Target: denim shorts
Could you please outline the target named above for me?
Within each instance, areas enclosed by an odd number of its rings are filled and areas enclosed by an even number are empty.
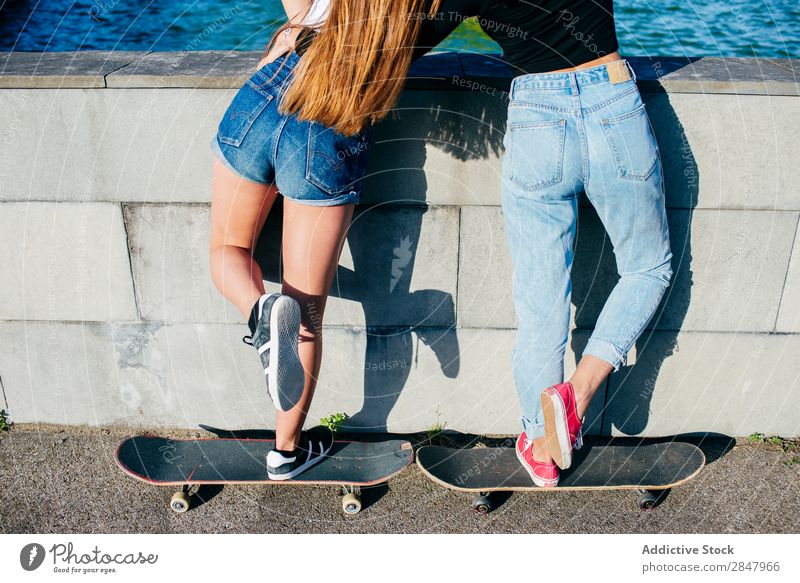
[[[211,144],[212,150],[222,163],[238,176],[254,182],[268,185],[275,184],[282,195],[298,203],[316,206],[331,206],[360,202],[362,188],[361,180],[365,173],[367,160],[371,144],[371,127],[353,136],[345,136],[317,122],[301,121],[294,116],[281,113],[278,108],[281,97],[291,81],[293,70],[301,58],[293,51],[255,72],[236,94],[220,122],[216,136]]]

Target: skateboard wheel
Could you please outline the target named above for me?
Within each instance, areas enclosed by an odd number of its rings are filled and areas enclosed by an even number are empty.
[[[175,493],[172,497],[170,501],[170,509],[176,513],[183,513],[187,511],[190,507],[190,496],[185,492],[181,491]]]
[[[653,509],[656,505],[658,500],[658,495],[647,491],[643,491],[640,495],[639,502],[639,506],[641,510],[649,510]]]
[[[490,513],[493,509],[492,503],[490,498],[488,494],[478,496],[473,499],[473,508],[477,513],[482,514],[486,514]]]
[[[342,501],[342,505],[343,511],[347,514],[356,514],[360,511],[362,507],[360,498],[357,494],[353,493],[348,493],[343,497]]]

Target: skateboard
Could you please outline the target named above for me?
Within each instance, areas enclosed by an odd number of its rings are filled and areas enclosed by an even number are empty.
[[[612,439],[611,444],[591,446],[586,444],[574,453],[572,466],[560,473],[558,486],[554,488],[541,488],[535,485],[517,458],[514,447],[458,449],[435,446],[421,447],[417,453],[417,465],[425,475],[435,482],[449,489],[477,493],[472,507],[479,513],[490,513],[494,505],[493,492],[548,492],[570,490],[636,490],[639,494],[639,507],[643,510],[652,509],[665,498],[669,489],[684,483],[697,475],[705,464],[705,456],[700,449],[690,443],[676,442],[615,444]]]
[[[291,480],[275,481],[268,479],[265,456],[274,448],[274,440],[221,438],[199,439],[171,439],[153,436],[135,436],[123,440],[117,447],[115,458],[120,469],[133,478],[155,485],[182,487],[172,496],[169,507],[176,513],[184,513],[191,507],[192,487],[210,484],[244,484],[267,483],[274,485],[335,485],[341,487],[343,511],[348,514],[357,514],[361,509],[360,488],[384,483],[413,462],[413,449],[409,442],[401,440],[374,442],[335,441],[327,458]]]

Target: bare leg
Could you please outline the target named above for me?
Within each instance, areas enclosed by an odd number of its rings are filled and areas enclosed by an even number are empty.
[[[306,373],[304,393],[297,405],[289,411],[276,413],[276,448],[283,450],[293,450],[298,444],[300,433],[313,397],[322,358],[322,320],[328,294],[335,276],[341,251],[352,216],[354,204],[325,207],[303,205],[284,198],[283,264],[283,293],[294,298],[300,304],[302,317],[298,350]]]
[[[552,458],[546,445],[546,440],[544,436],[532,441],[532,454],[535,461],[543,462],[554,463]]]
[[[591,355],[583,355],[570,381],[573,386],[575,394],[578,419],[582,419],[585,414],[591,400],[601,385],[613,370],[613,366],[601,359]]]
[[[252,182],[238,177],[216,159],[212,173],[211,229],[210,246],[210,264],[212,279],[221,293],[238,308],[246,322],[254,304],[264,292],[261,269],[252,257],[253,249],[277,194],[275,187]]]

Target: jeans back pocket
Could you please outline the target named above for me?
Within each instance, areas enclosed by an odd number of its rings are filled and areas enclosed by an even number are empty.
[[[308,144],[306,174],[307,180],[330,195],[337,195],[357,189],[357,184],[365,172],[370,143],[368,130],[351,136],[345,136],[317,122],[309,122],[308,127]]]
[[[608,141],[616,162],[619,177],[632,180],[645,181],[650,177],[654,170],[658,161],[658,153],[657,146],[644,104],[629,113],[611,118],[601,120],[601,126]]]
[[[257,85],[251,78],[242,87],[235,96],[222,119],[217,132],[219,141],[232,146],[239,147],[257,118],[272,100],[274,96],[262,86]]]
[[[509,127],[509,147],[511,179],[516,185],[527,191],[538,190],[561,182],[563,173],[563,161],[566,130],[566,119],[551,121],[511,123]]]

